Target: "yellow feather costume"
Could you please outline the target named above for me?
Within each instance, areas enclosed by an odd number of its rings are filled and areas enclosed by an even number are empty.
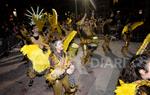
[[[136,55],[142,54],[143,53],[145,49],[148,45],[150,42],[150,33],[149,33],[144,40],[142,44],[136,53]]]
[[[136,95],[137,91],[137,89],[141,86],[145,85],[149,87],[150,87],[150,81],[148,80],[140,80],[130,83],[125,83],[121,80],[118,81],[120,82],[121,86],[117,86],[116,90],[114,91],[116,94],[117,95]],[[143,95],[143,94],[142,93],[142,95]],[[145,95],[145,94],[144,93],[144,95]]]
[[[120,87],[119,85],[115,91],[116,95],[136,95],[136,88],[137,84],[135,83],[125,83],[121,80],[119,80],[119,81],[121,85]]]
[[[50,53],[51,55],[51,51],[49,49],[46,53],[42,53],[44,52],[39,48],[39,46],[35,44],[31,45],[24,45],[21,49],[20,51],[24,54],[22,55],[27,55],[28,58],[32,61],[33,69],[37,72],[39,73],[45,70],[50,67],[49,58],[48,60]]]
[[[35,16],[33,16],[33,20],[38,28],[40,32],[41,32],[43,28],[45,23],[46,23],[46,19],[43,17],[40,19],[36,19]],[[43,16],[44,16],[44,15],[43,14]]]
[[[64,42],[63,41],[63,46],[64,52],[66,52],[68,48],[69,44],[75,36],[77,33],[77,31],[72,31],[66,38]]]
[[[137,28],[139,26],[143,25],[145,23],[142,21],[138,21],[140,22],[136,22],[131,25],[131,30],[133,30]],[[128,27],[128,23],[127,25],[125,25],[122,31],[122,34],[130,32],[127,30],[129,30]]]
[[[52,14],[49,13],[47,14],[49,23],[50,23],[50,27],[52,28],[52,31],[54,31],[54,29],[58,27],[58,18],[57,11],[54,9],[52,9]]]
[[[53,55],[52,58],[53,59],[56,61],[57,65],[55,65],[55,70],[52,70],[51,73],[50,73],[46,75],[45,76],[46,79],[50,82],[54,82],[58,77],[59,76],[63,74],[66,68],[68,68],[70,65],[70,60],[69,62],[70,58],[67,57],[69,56],[66,56],[64,61],[66,61],[63,63],[66,63],[62,65],[61,63],[60,65],[60,61],[55,57],[57,56]],[[63,50],[66,54],[66,52],[68,48],[70,43],[73,39],[77,33],[77,31],[73,31],[69,34],[68,35],[64,41],[63,44]]]

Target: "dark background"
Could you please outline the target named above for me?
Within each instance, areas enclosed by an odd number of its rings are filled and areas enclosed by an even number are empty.
[[[8,15],[11,14],[12,10],[15,8],[16,8],[18,12],[18,16],[22,16],[25,10],[30,8],[30,6],[37,7],[35,6],[40,6],[40,8],[44,8],[46,11],[52,9],[50,8],[55,8],[58,12],[58,14],[64,13],[64,11],[68,10],[74,12],[75,12],[75,0],[0,0],[0,4],[1,18],[7,18]],[[94,0],[97,7],[97,10],[96,10],[98,14],[109,14],[107,13],[111,10],[121,10],[122,14],[126,15],[131,14],[136,14],[140,8],[141,9],[145,11],[144,12],[145,17],[148,16],[149,12],[148,10],[150,9],[149,6],[149,0],[118,0],[118,3],[114,5],[113,4],[113,0]],[[83,12],[83,0],[76,0],[77,2],[78,9],[79,13],[82,12]]]
[[[136,21],[142,19],[144,19],[145,23],[144,26],[144,30],[146,34],[149,33],[150,27],[149,29],[150,23],[150,0],[118,0],[118,4],[117,2],[114,6],[113,1],[114,0],[94,0],[97,8],[95,11],[97,16],[100,16],[107,17],[110,15],[111,11],[114,11],[114,14],[118,9],[120,12],[120,14],[123,20],[122,22],[125,24],[126,24],[128,20],[126,19],[129,19],[129,21],[135,20]],[[12,15],[12,11],[13,11],[15,7],[17,11],[17,19],[21,21],[24,19],[24,13],[26,12],[26,8],[30,10],[31,5],[35,10],[38,5],[40,8],[40,9],[44,8],[44,10],[50,12],[52,8],[55,8],[57,11],[60,18],[64,18],[61,16],[63,16],[65,12],[70,11],[75,13],[75,0],[0,0],[0,24],[1,26],[4,22],[8,22],[9,24],[10,15]],[[84,0],[76,0],[77,2],[77,9],[78,13],[77,15],[85,13]],[[93,8],[90,4],[86,6],[89,13],[90,13]],[[143,10],[143,14],[139,16],[138,12],[140,9]]]

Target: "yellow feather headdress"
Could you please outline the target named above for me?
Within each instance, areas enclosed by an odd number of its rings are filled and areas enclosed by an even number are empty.
[[[42,31],[43,28],[46,21],[46,18],[44,18],[44,14],[42,13],[44,9],[41,9],[41,11],[39,11],[39,6],[37,8],[36,12],[34,11],[33,7],[31,7],[31,11],[28,10],[26,10],[28,12],[25,15],[30,18],[29,19],[31,20],[31,23],[29,24],[34,25],[35,24],[38,27],[39,31]],[[32,12],[31,12],[32,11]]]

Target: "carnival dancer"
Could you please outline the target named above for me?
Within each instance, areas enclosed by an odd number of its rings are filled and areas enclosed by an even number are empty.
[[[70,60],[66,53],[63,50],[63,42],[60,40],[56,40],[58,41],[55,41],[54,45],[54,49],[52,55],[50,56],[50,60],[51,66],[49,72],[50,70],[49,74],[48,74],[45,76],[47,80],[49,85],[52,85],[54,91],[54,95],[75,95],[76,88],[76,84],[74,79],[72,75],[75,69],[75,67],[71,61]],[[65,91],[62,90],[65,89]]]
[[[50,66],[50,64],[48,58],[50,54],[51,51],[50,50],[49,44],[48,46],[45,42],[44,44],[44,37],[43,39],[42,35],[40,35],[38,31],[39,31],[37,26],[36,25],[32,25],[32,36],[30,37],[31,41],[31,44],[27,45],[25,45],[21,48],[21,52],[25,55],[26,58],[27,56],[27,61],[29,58],[29,61],[27,62],[31,63],[28,70],[27,71],[27,75],[30,79],[30,81],[28,85],[31,86],[32,86],[34,78],[39,75],[44,75],[46,71]]]
[[[139,26],[143,25],[145,23],[142,21],[138,21],[140,22],[129,23],[126,25],[124,27],[122,31],[122,36],[125,43],[123,47],[122,45],[121,52],[123,55],[124,56],[128,57],[127,54],[128,52],[130,55],[134,55],[129,49],[130,42],[131,36],[131,32]]]
[[[103,24],[103,29],[104,27],[106,31],[103,31],[104,35],[103,39],[104,41],[102,45],[103,50],[105,54],[109,54],[107,53],[111,52],[111,50],[110,46],[109,46],[111,41],[112,37],[111,37],[109,32],[110,32],[108,29],[109,24],[111,24],[113,20],[112,18],[109,18],[105,20]]]
[[[39,35],[39,30],[37,26],[36,25],[32,25],[32,35],[30,39],[31,39],[31,43],[34,44],[38,44],[41,49],[43,49],[45,47],[49,47],[48,43],[47,45],[44,38],[40,33]]]
[[[90,24],[91,21],[95,22],[93,20],[89,20],[87,17],[86,19],[87,15],[86,13],[83,18],[79,21],[78,20],[77,24],[79,28],[78,29],[79,33],[78,31],[80,38],[81,44],[83,52],[83,57],[81,58],[82,64],[86,64],[90,62],[91,56],[94,50],[96,50],[96,49],[98,46],[98,38],[95,34],[94,30],[93,29],[93,25],[95,25],[95,23],[93,24],[94,23]]]
[[[120,82],[120,87],[119,85],[115,91],[116,95],[150,95],[150,80],[149,82],[150,76],[150,56],[145,54],[141,54],[143,55],[137,55],[131,59],[130,63],[128,64],[127,65],[123,70],[120,77],[119,76]]]

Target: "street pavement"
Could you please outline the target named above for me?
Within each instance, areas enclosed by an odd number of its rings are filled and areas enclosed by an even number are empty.
[[[111,52],[105,53],[102,48],[102,44],[103,42],[101,39],[99,45],[97,49],[94,53],[91,59],[89,66],[92,71],[91,73],[88,73],[86,68],[81,63],[82,51],[80,48],[77,55],[73,60],[76,66],[76,71],[75,76],[76,74],[76,80],[79,86],[76,95],[114,95],[114,90],[116,86],[120,72],[127,62],[129,58],[124,57],[121,53],[121,46],[123,46],[123,42],[121,41],[112,41],[110,44]],[[29,80],[27,76],[26,75],[26,71],[29,65],[25,59],[24,61],[24,58],[22,54],[14,49],[14,51],[12,50],[9,54],[5,55],[0,58],[0,95],[53,95],[53,93],[52,88],[47,85],[43,77],[39,77],[35,78],[33,85],[34,86],[29,87],[28,84]],[[129,47],[132,52],[135,53],[141,44],[142,43],[139,43],[131,42],[130,47]]]

